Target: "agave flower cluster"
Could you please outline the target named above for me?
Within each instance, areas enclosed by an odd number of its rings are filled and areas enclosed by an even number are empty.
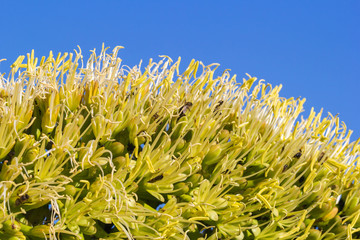
[[[143,70],[138,66],[131,68],[121,65],[117,46],[110,55],[103,49],[99,57],[94,51],[85,65],[80,51],[72,54],[44,57],[38,62],[33,53],[27,55],[27,62],[23,63],[25,56],[20,56],[14,63],[8,78],[1,77],[0,86],[0,239],[63,239],[294,239],[345,239],[360,238],[360,191],[358,159],[360,150],[359,141],[350,143],[350,133],[336,116],[329,115],[324,118],[312,110],[307,120],[299,117],[303,110],[304,99],[287,99],[279,97],[280,86],[275,87],[251,77],[239,83],[226,70],[221,76],[215,77],[216,64],[207,66],[193,60],[183,74],[179,72],[180,59],[175,63],[166,56],[158,64],[151,60]]]

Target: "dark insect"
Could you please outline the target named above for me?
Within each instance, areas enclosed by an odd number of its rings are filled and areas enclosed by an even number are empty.
[[[231,170],[227,169],[221,173],[225,174],[231,174]]]
[[[186,115],[186,112],[189,111],[193,104],[190,102],[186,102],[185,105],[180,108],[178,114],[179,112],[179,119]]]
[[[323,158],[325,154],[324,152],[321,152],[317,160],[320,162]]]
[[[300,185],[301,184],[305,182],[305,177],[303,176],[301,176],[299,180]]]
[[[283,168],[283,172],[284,172],[288,169],[288,165],[286,163]]]
[[[17,198],[15,202],[15,206],[20,206],[22,203],[20,199],[21,198]]]
[[[163,179],[163,175],[161,175],[163,174],[159,175],[149,180],[148,183],[153,183],[162,179]]]
[[[223,103],[223,100],[220,100],[217,104],[214,109],[214,113],[217,112]]]
[[[283,153],[285,149],[285,144],[283,147],[282,145],[281,153]]]
[[[29,195],[25,193],[25,194],[20,197],[20,200],[24,202],[25,201],[29,199]]]
[[[299,152],[294,155],[294,158],[300,158],[302,154],[302,150],[300,148]]]
[[[16,206],[20,206],[21,205],[25,202],[30,198],[28,194],[25,193],[25,194],[16,199],[15,204]]]
[[[158,115],[160,114],[156,113],[151,117],[155,120],[160,116]]]
[[[129,100],[130,98],[130,97],[134,96],[136,91],[137,91],[137,88],[134,89],[134,90],[129,93],[127,93],[125,97],[125,101]]]

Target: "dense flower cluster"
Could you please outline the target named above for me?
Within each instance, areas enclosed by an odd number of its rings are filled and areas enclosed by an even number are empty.
[[[360,190],[358,161],[360,153],[359,141],[349,143],[350,133],[336,116],[317,114],[312,110],[307,120],[299,117],[303,110],[304,99],[287,99],[278,97],[281,86],[273,87],[252,77],[239,83],[226,70],[220,77],[213,76],[217,65],[206,66],[193,60],[183,74],[179,73],[180,58],[175,64],[167,56],[157,63],[150,61],[143,71],[138,66],[131,68],[121,65],[117,46],[110,55],[103,49],[98,57],[94,51],[85,65],[80,52],[42,58],[39,63],[33,52],[27,56],[27,62],[23,63],[25,56],[20,56],[14,63],[8,78],[1,76],[0,85],[0,239],[63,239],[239,239],[343,239],[360,238]]]

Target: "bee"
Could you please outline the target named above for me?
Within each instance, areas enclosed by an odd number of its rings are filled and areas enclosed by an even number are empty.
[[[163,179],[163,175],[161,175],[163,174],[159,175],[149,180],[148,183],[153,183],[162,179]]]
[[[26,202],[30,197],[26,192],[25,194],[16,199],[15,204],[17,206],[19,206]]]
[[[301,176],[299,180],[300,185],[301,184],[305,182],[305,177],[303,176]]]
[[[131,97],[135,96],[135,93],[138,89],[139,88],[135,88],[135,89],[126,94],[125,99],[125,101],[129,100]]]
[[[324,151],[323,153],[322,151],[319,155],[318,159],[316,159],[320,162],[323,158],[325,155]]]
[[[283,147],[282,145],[281,153],[283,153],[285,149],[285,144]]]
[[[231,170],[227,169],[226,170],[221,173],[223,174],[231,174]]]
[[[225,101],[222,100],[218,101],[217,105],[215,107],[213,112],[216,113],[218,110],[219,112],[219,110],[221,106],[224,102]]]
[[[187,102],[184,104],[185,105],[180,108],[178,113],[179,115],[178,119],[179,119],[186,115],[186,112],[190,110],[190,108],[193,106],[192,102]]]
[[[302,155],[302,150],[300,149],[298,153],[297,153],[292,157],[296,158],[300,158]]]
[[[152,116],[153,120],[155,120],[159,118],[159,115],[160,114],[156,113]]]

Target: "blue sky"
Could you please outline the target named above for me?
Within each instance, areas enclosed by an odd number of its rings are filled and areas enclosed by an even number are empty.
[[[221,64],[221,69],[231,69],[232,74],[238,74],[238,81],[248,73],[274,85],[283,84],[282,97],[303,97],[307,98],[305,117],[312,106],[318,111],[323,107],[325,113],[339,114],[340,118],[349,128],[354,130],[352,140],[356,140],[360,135],[359,121],[360,117],[360,39],[360,0],[333,1],[335,0],[301,1],[291,0],[229,1],[108,1],[3,1],[0,5],[0,59],[7,58],[6,62],[0,63],[0,73],[9,72],[9,67],[18,55],[23,55],[34,49],[37,56],[47,55],[50,50],[64,52],[72,51],[79,45],[87,56],[90,49],[100,49],[103,42],[111,48],[117,45],[126,47],[120,53],[123,63],[130,66],[138,64],[141,58],[146,63],[150,57],[159,60],[158,55],[167,55],[175,59],[181,55],[184,68],[193,57],[207,64],[216,62]]]

